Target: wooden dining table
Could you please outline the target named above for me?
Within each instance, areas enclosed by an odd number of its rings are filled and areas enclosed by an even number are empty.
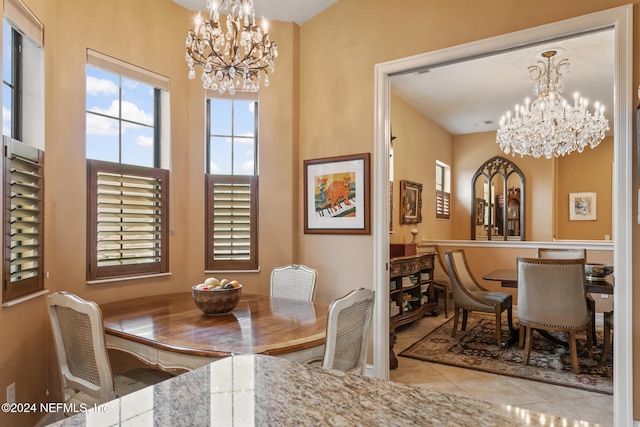
[[[314,359],[321,359],[324,351],[328,305],[261,295],[244,293],[234,311],[221,315],[204,315],[196,306],[190,292],[149,296],[100,304],[103,317],[107,348],[126,352],[148,364],[166,370],[184,369],[191,370],[216,360],[235,354],[259,354],[272,355],[302,362]]]
[[[518,274],[516,269],[501,269],[499,270],[495,270],[483,276],[483,280],[496,281],[500,281],[502,287],[517,288],[518,286]],[[613,280],[608,278],[605,280],[586,280],[586,289],[587,293],[606,294],[613,294],[614,291]]]

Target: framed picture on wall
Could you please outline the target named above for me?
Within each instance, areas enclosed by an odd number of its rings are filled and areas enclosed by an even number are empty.
[[[406,180],[401,180],[400,209],[400,220],[402,224],[413,224],[422,222],[421,210],[422,202],[422,184]]]
[[[370,180],[369,173],[370,153],[359,154],[309,160],[304,160],[304,194],[305,234],[370,234]]]
[[[585,192],[581,193],[569,193],[569,219],[573,221],[582,220],[597,220],[597,194],[594,192]]]

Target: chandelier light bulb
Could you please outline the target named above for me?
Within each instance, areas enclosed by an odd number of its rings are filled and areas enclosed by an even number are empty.
[[[257,92],[264,77],[264,85],[268,86],[268,73],[274,72],[278,51],[276,43],[272,42],[267,31],[268,25],[266,20],[262,18],[262,27],[255,24],[253,0],[207,0],[206,5],[210,13],[209,18],[203,21],[199,13],[196,17],[193,30],[188,31],[186,42],[186,52],[185,57],[189,68],[188,79],[196,78],[195,67],[202,67],[201,79],[204,88],[216,90],[220,93],[234,94],[236,90]],[[220,20],[220,14],[223,10],[227,12],[224,25]]]
[[[524,108],[516,105],[514,117],[509,111],[500,121],[500,127],[497,133],[497,142],[506,154],[530,155],[537,158],[543,156],[547,158],[558,157],[575,151],[582,152],[588,144],[592,149],[599,144],[609,129],[608,121],[604,115],[604,106],[596,101],[593,114],[588,111],[589,100],[580,96],[578,92],[574,93],[573,107],[560,94],[564,88],[563,76],[569,72],[569,62],[566,58],[556,62],[557,49],[541,53],[543,59],[528,68],[530,80],[534,83],[534,94],[538,97],[532,102],[526,97]]]

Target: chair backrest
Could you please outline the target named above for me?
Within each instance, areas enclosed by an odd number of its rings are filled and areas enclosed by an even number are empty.
[[[468,265],[465,254],[463,250],[446,251],[446,260],[450,281],[452,294],[455,301],[461,304],[475,305],[480,301],[472,296],[470,291],[484,291],[486,289],[479,285],[473,276]]]
[[[434,265],[433,278],[436,282],[449,284],[450,279],[449,278],[448,271],[442,259],[443,254],[439,250],[437,245],[421,245],[417,247],[420,253],[426,253],[435,252],[434,259]]]
[[[335,300],[330,305],[328,315],[325,348],[322,365],[323,368],[332,369],[350,373],[363,374],[367,355],[369,331],[372,317],[375,292],[371,289],[360,288],[351,292],[343,297]]]
[[[314,302],[317,277],[317,271],[304,265],[292,264],[273,269],[271,274],[270,289],[270,293],[272,297],[285,298]]]
[[[518,256],[517,260],[518,272],[518,317],[521,321],[568,328],[585,326],[590,322],[586,298],[586,285],[583,258],[566,259],[523,258]]]
[[[537,258],[554,259],[579,259],[581,258],[586,260],[586,249],[569,248],[571,249],[549,248],[537,248]]]
[[[59,365],[64,398],[67,402],[77,391],[81,391],[94,398],[100,403],[108,402],[116,397],[114,387],[113,377],[107,353],[101,311],[96,303],[84,300],[70,293],[64,292],[58,292],[47,296],[50,318]]]

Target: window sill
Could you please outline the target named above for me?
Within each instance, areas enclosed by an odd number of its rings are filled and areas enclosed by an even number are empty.
[[[127,281],[141,279],[170,276],[173,273],[165,273],[153,274],[133,276],[104,279],[91,280],[86,282],[89,285],[117,282]]]
[[[26,301],[45,295],[49,293],[49,290],[44,289],[46,290],[41,290],[9,301],[7,302],[2,303],[2,307],[9,307],[14,306]]]
[[[222,273],[258,273],[261,271],[259,266],[258,269],[254,270],[205,270],[204,272],[205,274]]]

